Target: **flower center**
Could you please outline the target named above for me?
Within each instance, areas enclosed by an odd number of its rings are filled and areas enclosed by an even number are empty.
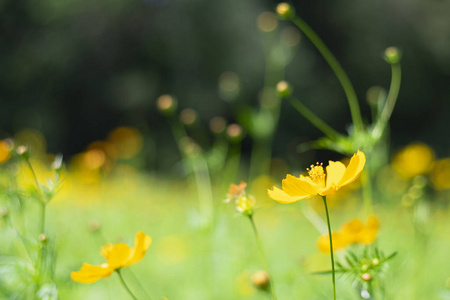
[[[310,168],[307,168],[308,174],[314,183],[322,183],[324,182],[325,174],[323,167],[323,163],[320,163],[320,165],[317,161],[316,165],[311,165]]]

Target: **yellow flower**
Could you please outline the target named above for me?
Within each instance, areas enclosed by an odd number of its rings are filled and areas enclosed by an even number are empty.
[[[412,143],[404,148],[394,155],[392,162],[392,166],[397,173],[402,177],[406,179],[410,179],[416,176],[426,174],[430,172],[433,166],[435,157],[434,152],[430,147],[425,144],[421,143]]]
[[[353,219],[348,222],[344,224],[340,227],[339,231],[332,233],[333,245],[333,251],[338,251],[343,249],[352,244],[358,243],[366,245],[371,244],[375,241],[378,232],[379,226],[379,220],[374,215],[370,215],[367,220],[367,226],[365,226],[361,220],[357,219]],[[330,253],[330,249],[329,238],[328,234],[324,234],[318,238],[317,245],[320,251],[324,253]]]
[[[378,232],[379,226],[379,221],[374,215],[370,215],[367,220],[367,226],[364,226],[363,222],[358,219],[354,219],[345,224],[340,228],[340,232],[341,232],[345,235],[347,240],[349,244],[358,243],[366,245],[373,243],[375,240]]]
[[[297,177],[288,174],[286,178],[282,182],[282,189],[273,186],[273,190],[268,190],[269,197],[281,203],[290,203],[305,199],[317,195],[324,196],[333,194],[342,187],[351,183],[357,179],[363,170],[366,160],[364,153],[360,151],[353,155],[347,168],[343,163],[339,162],[329,161],[329,164],[326,168],[326,174],[322,165],[322,164],[311,165],[311,168],[308,168],[309,177],[301,175]]]
[[[5,162],[10,158],[11,154],[11,147],[6,141],[0,140],[0,164],[4,163]]]
[[[135,240],[135,245],[131,248],[127,245],[123,243],[115,244],[108,244],[101,249],[101,254],[109,261],[98,266],[96,266],[85,263],[83,265],[79,271],[70,273],[72,280],[82,283],[92,283],[102,278],[105,278],[109,276],[115,271],[119,269],[139,262],[144,256],[152,241],[151,237],[147,236],[143,232],[139,231],[136,235]]]

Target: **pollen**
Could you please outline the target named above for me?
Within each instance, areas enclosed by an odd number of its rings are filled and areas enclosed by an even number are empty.
[[[324,179],[325,177],[325,173],[323,167],[323,163],[321,163],[317,162],[316,165],[311,165],[310,168],[307,168],[308,174],[313,181],[320,181]]]

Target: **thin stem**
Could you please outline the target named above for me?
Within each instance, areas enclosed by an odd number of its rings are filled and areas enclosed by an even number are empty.
[[[400,88],[401,82],[401,67],[399,63],[396,63],[391,65],[392,74],[391,78],[391,82],[389,90],[384,107],[380,114],[372,133],[375,138],[379,138],[383,133],[386,127],[391,116],[397,100]]]
[[[347,75],[342,67],[334,56],[325,44],[320,38],[307,23],[300,18],[301,17],[296,16],[292,21],[310,40],[321,54],[327,62],[337,77],[340,82],[343,89],[346,95],[349,105],[354,126],[357,131],[363,131],[363,124],[358,101],[355,91]]]
[[[252,226],[253,231],[255,236],[256,242],[258,246],[263,263],[265,268],[268,274],[269,273],[270,274],[268,267],[267,261],[265,255],[260,241],[258,232],[255,224],[252,215],[248,215],[249,219]],[[274,288],[273,281],[270,275],[269,276],[270,280],[269,284],[271,289],[272,299],[275,300],[277,299]]]
[[[131,269],[128,269],[128,272],[134,277],[135,281],[136,282],[137,282],[141,289],[142,290],[143,290],[147,298],[145,298],[151,300],[151,298],[148,293],[144,286],[141,283],[138,278]]]
[[[121,269],[119,268],[120,269],[116,269],[116,272],[119,276],[121,282],[124,287],[131,297],[136,300],[138,299],[131,291],[125,282],[123,278],[121,273]]]
[[[336,298],[335,278],[335,272],[334,259],[333,248],[331,230],[330,220],[329,216],[327,204],[325,196],[322,196],[325,208],[327,220],[328,230],[330,245],[331,260],[332,268],[332,274],[333,294],[333,300],[337,299]]]
[[[31,164],[29,159],[28,158],[25,160],[29,168],[32,173],[35,183],[37,190],[39,194],[42,205],[41,210],[42,208],[41,215],[41,228],[40,233],[45,233],[45,227],[46,207],[46,200],[45,200],[39,183],[35,172]]]
[[[305,106],[297,99],[293,97],[288,97],[290,98],[287,98],[290,104],[312,124],[330,138],[330,139],[335,140],[341,135],[322,120]]]

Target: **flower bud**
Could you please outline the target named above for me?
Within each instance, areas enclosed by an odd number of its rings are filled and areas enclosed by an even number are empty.
[[[365,264],[364,263],[361,267],[362,272],[363,271],[367,271],[369,269],[369,265]]]
[[[29,159],[29,152],[27,147],[23,145],[22,145],[18,147],[17,146],[16,152],[22,159],[27,160]]]
[[[216,134],[219,134],[225,131],[226,127],[226,121],[223,117],[217,116],[215,117],[214,117],[210,120],[209,125],[211,131]]]
[[[89,228],[92,232],[96,232],[96,231],[100,230],[101,225],[99,221],[95,220],[91,220],[89,223]]]
[[[277,84],[276,89],[279,96],[279,97],[286,98],[290,96],[292,92],[292,89],[289,83],[285,81],[281,81]]]
[[[380,263],[379,259],[375,258],[372,260],[372,265],[374,266],[378,266]]]
[[[393,64],[399,63],[401,58],[401,55],[397,47],[389,47],[385,50],[384,57],[385,59],[388,63]]]
[[[270,284],[270,280],[269,276],[267,272],[263,270],[261,270],[254,273],[251,278],[253,285],[259,289],[263,289],[264,290],[268,288]]]
[[[175,112],[177,107],[177,103],[176,99],[173,96],[166,94],[160,96],[157,100],[157,107],[161,113],[168,115],[171,115]]]
[[[51,168],[56,171],[60,171],[62,168],[62,164],[63,158],[62,154],[57,154],[55,157],[55,158],[51,164]]]
[[[7,216],[8,212],[7,208],[3,207],[1,207],[0,210],[0,217],[4,217]]]
[[[227,130],[227,134],[230,140],[234,142],[238,142],[242,139],[243,135],[243,131],[241,126],[237,124],[233,123],[233,124],[228,125]]]
[[[368,280],[369,282],[372,278],[370,274],[369,273],[365,273],[361,275],[361,279],[367,282]]]
[[[48,239],[47,235],[43,233],[39,235],[39,241],[43,242],[41,243],[46,243]]]
[[[249,195],[243,194],[236,200],[236,207],[237,211],[243,214],[250,216],[253,214],[253,209],[256,203],[256,202],[253,196]]]
[[[188,108],[184,109],[180,112],[180,120],[184,125],[188,126],[192,125],[196,122],[197,118],[197,113],[195,110]]]
[[[292,7],[292,6],[285,2],[284,2],[277,4],[276,11],[277,13],[280,18],[286,20],[291,19],[295,17],[295,11]]]

